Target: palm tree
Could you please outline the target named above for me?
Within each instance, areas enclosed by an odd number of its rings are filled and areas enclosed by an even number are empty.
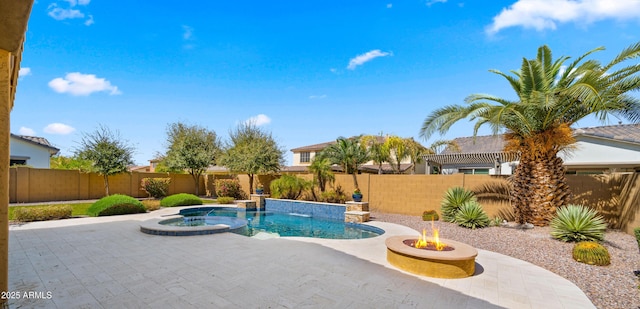
[[[369,153],[366,147],[360,144],[361,136],[349,138],[339,137],[336,141],[336,143],[328,146],[323,150],[323,155],[327,157],[331,163],[340,165],[346,174],[352,174],[355,188],[359,188],[356,175],[361,165],[369,161]]]
[[[317,184],[321,192],[325,192],[327,182],[332,182],[336,179],[331,169],[331,164],[330,160],[326,157],[325,157],[321,151],[319,154],[314,157],[310,164],[308,169],[314,176],[314,183],[318,183]]]
[[[436,131],[443,135],[457,121],[467,118],[475,120],[474,137],[482,125],[488,124],[495,135],[504,129],[506,142],[505,151],[515,151],[520,153],[520,162],[514,173],[511,200],[517,220],[521,223],[530,222],[536,225],[547,225],[558,207],[567,204],[570,195],[564,174],[563,161],[556,155],[561,151],[569,148],[575,143],[570,126],[588,116],[594,116],[604,123],[612,116],[635,122],[640,121],[640,100],[631,96],[627,92],[640,89],[640,64],[632,64],[613,71],[614,66],[640,57],[640,42],[625,49],[604,67],[598,60],[584,60],[587,56],[605,48],[597,48],[586,53],[564,67],[569,57],[562,57],[553,61],[550,48],[545,45],[538,48],[536,59],[523,59],[521,69],[508,74],[495,70],[490,71],[505,78],[519,97],[514,101],[485,94],[474,94],[466,98],[467,105],[451,105],[435,110],[425,119],[421,129],[421,136],[427,140]]]
[[[379,141],[379,136],[372,135],[362,136],[362,144],[368,148],[370,154],[370,158],[374,163],[378,165],[378,174],[382,174],[382,164],[385,162],[389,162],[390,158],[390,151],[386,143]]]

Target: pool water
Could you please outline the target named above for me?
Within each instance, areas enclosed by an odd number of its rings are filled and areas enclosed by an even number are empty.
[[[234,208],[213,208],[201,207],[199,208],[182,210],[180,214],[184,216],[184,220],[172,223],[172,225],[189,226],[200,226],[214,223],[207,223],[210,222],[221,223],[217,220],[207,220],[206,217],[230,217],[247,220],[247,226],[232,231],[235,233],[247,236],[253,236],[259,233],[270,233],[285,237],[304,237],[338,239],[358,239],[375,237],[384,233],[384,230],[378,228],[360,224],[346,223],[342,221],[308,216],[304,215],[259,211],[247,211]]]

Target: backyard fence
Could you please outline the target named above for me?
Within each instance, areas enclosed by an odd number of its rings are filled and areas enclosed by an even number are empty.
[[[447,189],[453,187],[462,187],[473,190],[483,186],[496,187],[506,182],[505,176],[455,174],[451,175],[390,175],[362,174],[357,176],[358,183],[363,195],[363,201],[369,202],[370,210],[381,212],[411,215],[421,215],[424,210],[440,210],[440,203]],[[631,233],[633,228],[640,226],[640,173],[615,173],[599,175],[567,175],[567,180],[573,194],[572,203],[585,205],[595,209],[609,222],[609,226]],[[66,170],[41,169],[22,167],[10,168],[10,203],[19,203],[95,199],[103,197],[105,193],[103,177],[97,174]],[[181,193],[195,193],[194,181],[189,174],[145,173],[131,172],[109,177],[110,193],[124,194],[135,197],[145,197],[149,196],[140,188],[141,178],[172,178],[168,194]],[[512,210],[507,202],[496,199],[486,199],[482,201],[483,209],[491,216],[507,217]],[[203,195],[215,196],[214,180],[233,177],[224,173],[224,175],[205,175],[199,179],[199,192]],[[354,188],[352,175],[336,174],[333,187],[340,186],[349,197]],[[270,182],[277,177],[270,175],[260,175],[255,178],[268,190]],[[238,177],[244,190],[248,195],[249,185],[248,176],[241,173]],[[313,179],[310,173],[297,175],[308,180]]]

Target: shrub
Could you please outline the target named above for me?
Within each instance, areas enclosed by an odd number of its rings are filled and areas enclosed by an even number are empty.
[[[142,203],[147,211],[154,211],[159,209],[160,207],[160,200],[143,200]]]
[[[423,221],[437,221],[439,220],[439,216],[437,212],[434,210],[427,210],[423,212],[422,217]]]
[[[203,204],[202,200],[198,197],[192,194],[180,193],[181,194],[176,194],[166,197],[160,201],[160,205],[163,207],[188,206],[193,205],[201,205]]]
[[[99,216],[120,215],[124,214],[141,213],[147,212],[144,206],[141,202],[134,198],[126,195],[114,194],[101,199],[92,204],[87,211],[87,214],[94,217]]]
[[[321,194],[319,198],[320,202],[333,203],[339,203],[344,204],[348,198],[340,185],[338,185],[335,190],[331,191],[326,191],[322,193]]]
[[[457,213],[462,205],[468,202],[476,201],[476,197],[474,196],[473,192],[468,190],[461,187],[454,187],[448,189],[441,203],[441,213],[444,221],[449,222],[455,222],[455,218]]]
[[[479,228],[483,228],[488,226],[490,222],[489,218],[482,208],[478,202],[474,200],[475,201],[469,201],[462,205],[459,209],[455,216],[455,223],[463,227],[474,229]]]
[[[219,204],[231,204],[233,203],[235,199],[232,197],[218,197],[216,201]]]
[[[638,227],[634,229],[634,232],[638,245],[640,251],[640,227]]]
[[[151,197],[156,198],[162,198],[167,196],[171,179],[169,178],[143,178],[141,181],[141,186],[144,191]]]
[[[610,264],[610,255],[607,248],[595,242],[587,241],[578,242],[574,247],[572,254],[574,259],[579,262],[588,264],[593,265],[597,265],[602,266]]]
[[[292,175],[283,175],[277,179],[272,181],[270,185],[270,189],[271,193],[274,198],[291,199],[297,199],[301,195],[303,191],[311,187],[311,182],[303,179],[299,177]]]
[[[490,226],[501,226],[503,223],[504,219],[499,216],[497,216],[492,219],[491,218]]]
[[[221,197],[232,197],[236,199],[247,199],[245,192],[243,191],[238,179],[234,178],[235,179],[223,179],[215,180],[216,196]]]
[[[550,221],[551,233],[552,237],[566,242],[575,241],[599,241],[603,240],[607,225],[602,217],[598,215],[596,211],[580,205],[568,205],[557,209],[556,216]]]
[[[40,207],[34,206],[22,207],[14,209],[14,216],[15,220],[25,222],[50,220],[63,219],[71,217],[73,209],[71,205],[55,205],[53,206]]]

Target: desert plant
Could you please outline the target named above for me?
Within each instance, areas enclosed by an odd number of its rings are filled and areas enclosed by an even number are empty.
[[[53,206],[39,207],[35,206],[29,207],[23,207],[19,208],[14,211],[14,216],[15,220],[23,222],[40,221],[62,219],[71,217],[73,209],[71,205],[55,205]]]
[[[571,204],[557,209],[556,216],[550,221],[551,230],[551,237],[567,242],[578,241],[599,241],[603,240],[607,225],[603,218],[597,214],[595,210],[587,208],[582,205],[573,205]]]
[[[172,178],[143,178],[141,181],[141,186],[144,191],[151,197],[156,198],[162,198],[167,196],[171,179]]]
[[[489,225],[492,226],[501,226],[503,224],[504,220],[502,217],[498,216],[497,216],[492,219]]]
[[[235,199],[232,197],[228,197],[229,196],[225,197],[219,197],[216,199],[216,203],[221,204],[231,204],[233,203]]]
[[[271,182],[270,187],[271,193],[274,198],[293,199],[297,199],[301,195],[303,191],[311,187],[311,182],[296,176],[292,175],[282,175],[281,177]]]
[[[160,205],[163,207],[189,206],[192,205],[201,205],[203,204],[202,200],[198,197],[192,194],[182,193],[178,193],[180,194],[176,194],[166,197],[160,201]]]
[[[439,220],[439,216],[437,212],[434,210],[427,210],[423,212],[422,217],[423,221],[437,221]]]
[[[141,201],[147,211],[154,211],[160,209],[160,200],[145,200]]]
[[[454,222],[460,226],[473,229],[479,228],[483,228],[488,226],[490,222],[489,218],[482,208],[480,204],[476,201],[468,201],[461,206],[455,216],[455,220]]]
[[[607,248],[596,242],[588,241],[579,242],[574,246],[572,254],[574,259],[579,262],[588,264],[593,265],[597,265],[602,266],[610,264],[610,255]]]
[[[321,193],[319,201],[329,203],[340,203],[344,204],[346,202],[347,198],[347,197],[344,191],[340,185],[339,185],[337,186],[336,186],[335,190],[329,190],[322,193]]]
[[[91,205],[87,211],[87,214],[94,217],[99,216],[105,216],[138,213],[142,213],[146,212],[145,206],[141,202],[134,198],[129,196],[119,194],[115,194],[110,196],[104,197]]]
[[[246,199],[246,195],[242,188],[238,179],[234,178],[232,179],[223,179],[215,180],[216,196],[228,197],[232,197],[236,199]]]
[[[444,221],[449,222],[455,222],[455,218],[457,213],[462,205],[468,202],[476,201],[475,195],[471,191],[461,187],[454,187],[447,190],[443,199],[441,203],[441,213]]]

